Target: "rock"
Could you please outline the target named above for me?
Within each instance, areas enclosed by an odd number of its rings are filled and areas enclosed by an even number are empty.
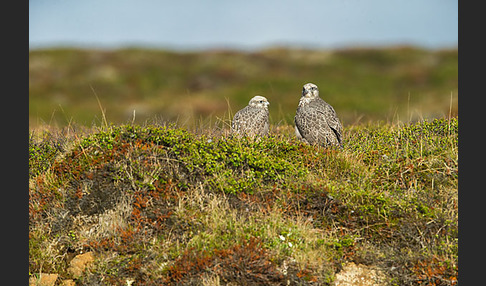
[[[78,255],[73,258],[70,263],[70,266],[67,271],[75,278],[77,278],[81,276],[86,268],[87,267],[94,261],[94,254],[91,252],[86,252],[88,253],[80,254]]]
[[[74,280],[70,279],[65,279],[67,280],[63,280],[61,284],[63,286],[75,286],[76,284]]]
[[[345,265],[341,271],[337,273],[333,285],[338,286],[368,286],[372,285],[377,286],[387,285],[387,276],[380,270],[376,268],[371,266],[361,265],[357,265],[351,262]]]
[[[39,277],[31,277],[29,280],[29,286],[51,286],[55,285],[55,283],[58,277],[58,274],[52,274],[40,273]]]

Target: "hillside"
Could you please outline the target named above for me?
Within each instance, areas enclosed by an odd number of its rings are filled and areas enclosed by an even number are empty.
[[[383,282],[393,285],[456,285],[458,270],[458,119],[454,117],[418,121],[410,124],[376,121],[363,124],[345,125],[343,148],[320,148],[296,142],[292,126],[284,124],[272,125],[270,137],[255,142],[227,135],[227,121],[216,122],[209,128],[189,129],[176,124],[123,124],[100,127],[85,127],[72,124],[64,128],[37,129],[30,132],[29,154],[29,274],[34,280],[41,273],[58,274],[58,281],[72,279],[79,285],[187,285],[325,285],[331,285],[349,262],[381,272]],[[85,270],[77,274],[71,270],[74,258],[83,253],[91,253],[94,259]],[[98,94],[107,94],[99,85]]]
[[[330,50],[309,50],[277,48],[251,52],[225,51],[180,52],[143,49],[93,50],[60,49],[46,50],[29,51],[29,125],[33,128],[44,124],[62,127],[74,122],[88,126],[101,125],[103,109],[108,120],[116,124],[157,122],[177,122],[179,126],[191,128],[220,119],[226,119],[248,103],[251,97],[259,94],[265,96],[270,102],[271,124],[291,124],[299,99],[303,83],[312,82],[319,86],[321,97],[334,106],[345,125],[376,120],[390,121],[442,117],[457,114],[458,82],[458,50],[425,50],[412,47],[392,47],[388,48],[361,48]]]

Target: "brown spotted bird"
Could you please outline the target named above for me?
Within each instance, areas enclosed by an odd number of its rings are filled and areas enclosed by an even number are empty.
[[[231,127],[232,131],[240,136],[246,136],[254,138],[258,136],[266,136],[269,131],[269,116],[268,105],[270,104],[266,98],[262,96],[255,96],[250,100],[248,105],[236,113],[233,118]]]
[[[333,107],[319,97],[318,87],[312,83],[308,83],[303,86],[302,93],[294,119],[296,136],[303,141],[309,144],[323,146],[338,145],[342,145],[342,141],[343,127]]]

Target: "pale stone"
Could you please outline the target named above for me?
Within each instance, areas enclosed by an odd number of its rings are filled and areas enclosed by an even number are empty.
[[[29,280],[29,286],[54,286],[56,281],[58,277],[58,274],[52,274],[40,273],[39,277],[31,277]]]
[[[364,265],[358,265],[352,262],[345,265],[341,271],[337,273],[333,285],[338,286],[378,286],[387,285],[387,278],[385,274],[380,270],[376,268]]]
[[[61,284],[63,286],[75,286],[76,284],[74,280],[70,279],[65,279],[67,280],[63,280]]]
[[[75,278],[80,277],[83,273],[87,266],[88,267],[94,260],[94,256],[92,252],[89,252],[75,256],[70,263],[70,267],[68,268],[68,272]]]

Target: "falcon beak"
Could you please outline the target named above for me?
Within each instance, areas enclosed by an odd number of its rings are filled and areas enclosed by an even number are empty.
[[[303,88],[302,92],[302,96],[305,96],[309,91],[304,88]]]

